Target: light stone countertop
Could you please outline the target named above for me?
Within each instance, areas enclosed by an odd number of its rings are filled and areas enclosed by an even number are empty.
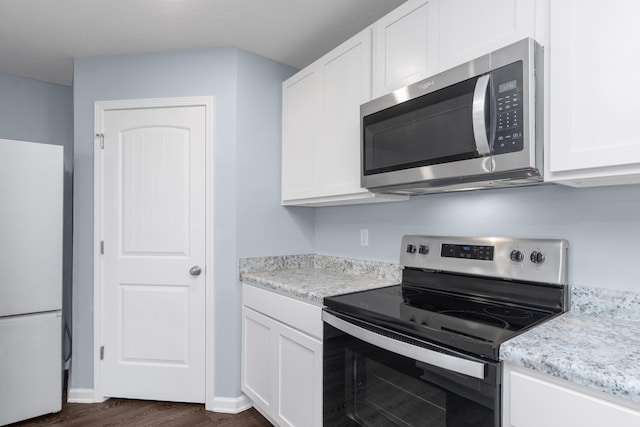
[[[241,259],[240,264],[240,277],[242,282],[269,290],[317,305],[322,306],[324,297],[387,286],[400,283],[401,279],[401,266],[394,264],[350,259],[317,255],[296,255],[289,256],[254,258]]]
[[[502,344],[500,350],[500,358],[506,362],[567,380],[571,382],[636,402],[640,402],[640,294],[632,292],[574,287],[571,291],[572,306],[570,311]]]

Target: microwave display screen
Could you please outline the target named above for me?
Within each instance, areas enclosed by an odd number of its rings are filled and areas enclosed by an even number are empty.
[[[499,85],[499,93],[500,93],[511,90],[517,89],[517,80],[514,80],[507,82]]]

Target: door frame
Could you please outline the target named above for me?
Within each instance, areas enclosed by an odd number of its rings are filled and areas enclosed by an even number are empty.
[[[102,101],[94,101],[94,215],[93,284],[94,300],[93,333],[94,341],[93,350],[94,402],[102,402],[107,399],[102,392],[102,366],[100,358],[100,350],[103,340],[103,290],[104,274],[99,243],[103,238],[103,216],[104,200],[103,177],[104,166],[101,145],[101,137],[104,127],[104,113],[108,111],[132,109],[198,106],[205,107],[205,229],[205,323],[205,410],[214,409],[215,377],[214,373],[215,361],[215,339],[214,316],[215,301],[214,272],[214,242],[213,237],[214,217],[214,96],[195,97],[155,98]]]

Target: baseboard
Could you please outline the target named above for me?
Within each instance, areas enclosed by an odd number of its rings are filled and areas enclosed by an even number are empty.
[[[70,388],[67,393],[67,401],[70,403],[95,403],[94,396],[94,390],[90,389]]]
[[[215,396],[213,400],[213,408],[208,407],[205,409],[215,412],[236,414],[245,411],[253,406],[252,402],[246,395],[242,394],[241,396],[234,398],[223,397]]]

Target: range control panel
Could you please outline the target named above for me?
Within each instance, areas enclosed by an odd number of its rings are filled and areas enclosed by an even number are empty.
[[[457,244],[442,244],[441,255],[442,257],[486,260],[490,261],[493,260],[494,250],[494,246],[463,245]]]
[[[407,235],[403,237],[399,264],[409,267],[501,278],[563,285],[567,284],[566,271],[566,262],[568,247],[568,241],[560,239],[531,239],[484,237],[456,237],[434,236]]]

